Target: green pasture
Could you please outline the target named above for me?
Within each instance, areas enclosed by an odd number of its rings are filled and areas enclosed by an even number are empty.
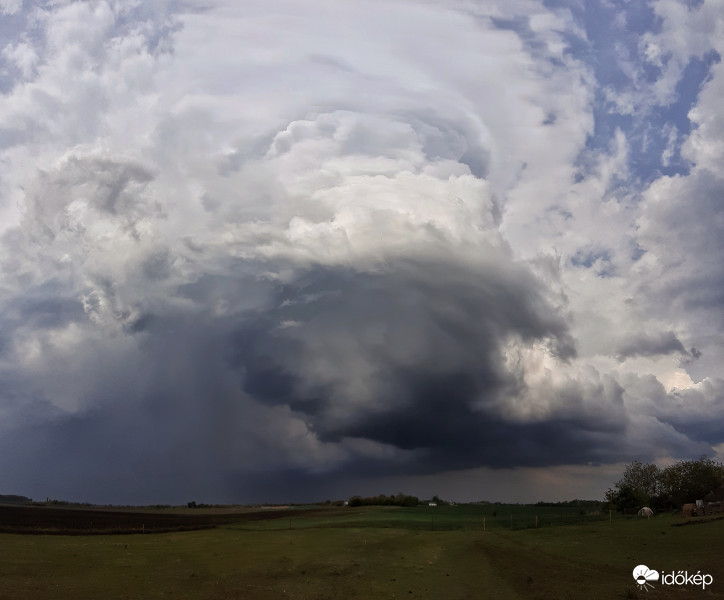
[[[294,528],[363,527],[394,528],[443,531],[448,530],[515,530],[601,522],[609,522],[609,513],[591,512],[587,509],[576,507],[543,507],[528,505],[476,504],[430,506],[423,505],[413,508],[403,508],[395,506],[365,506],[353,508],[331,507],[325,516],[309,517],[300,510],[297,517],[241,523],[232,527],[250,530],[274,530]],[[625,517],[614,514],[611,519],[618,520],[637,518],[632,516]]]
[[[433,599],[536,599],[540,600],[642,598],[653,600],[675,598],[724,598],[724,520],[687,526],[671,526],[683,522],[679,516],[666,515],[645,519],[591,519],[571,511],[569,525],[551,524],[537,528],[515,528],[516,515],[523,523],[538,507],[472,506],[400,508],[388,507],[330,508],[328,515],[296,516],[291,518],[240,522],[209,530],[159,534],[73,536],[0,534],[0,600],[89,599],[314,599],[428,598]],[[637,590],[631,574],[633,567],[641,563],[660,570],[686,570],[712,574],[715,582],[707,589],[656,586],[649,592]],[[482,516],[486,518],[486,531],[482,531]],[[508,525],[513,514],[513,529]]]

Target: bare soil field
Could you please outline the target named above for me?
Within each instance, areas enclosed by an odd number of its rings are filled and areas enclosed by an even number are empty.
[[[251,509],[229,512],[224,510],[204,509],[182,512],[165,509],[135,509],[103,508],[0,505],[0,532],[5,533],[82,535],[105,534],[155,533],[207,529],[232,523],[253,522],[288,518],[299,515],[300,511],[288,508],[276,509]],[[306,515],[312,516],[314,511],[305,511]]]

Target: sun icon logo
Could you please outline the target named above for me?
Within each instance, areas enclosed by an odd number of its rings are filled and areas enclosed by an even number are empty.
[[[647,590],[654,587],[650,582],[659,580],[659,572],[654,570],[649,569],[646,565],[639,565],[633,569],[633,576],[640,590]]]

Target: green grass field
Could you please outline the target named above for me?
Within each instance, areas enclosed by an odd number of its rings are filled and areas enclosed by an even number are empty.
[[[619,518],[610,523],[607,516],[580,515],[580,511],[491,505],[446,507],[329,509],[328,513],[298,511],[290,518],[239,521],[208,530],[158,534],[69,536],[0,534],[0,599],[184,599],[341,599],[412,598],[449,599],[509,599],[724,598],[724,520],[678,528],[681,517],[666,515],[648,519]],[[637,590],[632,577],[632,568],[641,563],[662,571],[681,570],[713,574],[714,582],[708,589],[658,585],[649,592]],[[537,512],[540,528],[524,528],[533,524]]]
[[[349,526],[364,527],[387,527],[414,530],[480,530],[485,526],[486,530],[515,530],[575,524],[595,523],[609,520],[609,514],[589,513],[576,507],[542,507],[527,505],[509,505],[493,504],[485,505],[464,504],[455,506],[445,505],[430,507],[423,505],[410,509],[391,507],[332,508],[323,516],[309,518],[300,511],[299,516],[290,520],[293,528],[315,528]],[[248,530],[289,528],[289,518],[245,523],[238,525]]]

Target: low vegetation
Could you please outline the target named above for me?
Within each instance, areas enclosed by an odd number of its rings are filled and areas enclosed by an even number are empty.
[[[405,507],[387,506],[226,509],[148,509],[129,511],[145,520],[158,517],[218,519],[206,530],[125,535],[36,535],[0,534],[3,559],[0,563],[0,598],[7,600],[73,598],[276,599],[386,599],[395,598],[533,600],[644,598],[654,596],[637,588],[631,570],[641,563],[660,570],[687,570],[713,574],[714,583],[706,592],[656,586],[655,598],[724,598],[724,567],[717,551],[724,532],[724,521],[709,522],[697,527],[671,527],[684,519],[672,514],[646,519],[595,511],[595,503],[577,502],[551,505],[479,504]],[[64,508],[85,518],[106,511]],[[37,507],[37,526],[44,528],[42,515],[53,509]]]

